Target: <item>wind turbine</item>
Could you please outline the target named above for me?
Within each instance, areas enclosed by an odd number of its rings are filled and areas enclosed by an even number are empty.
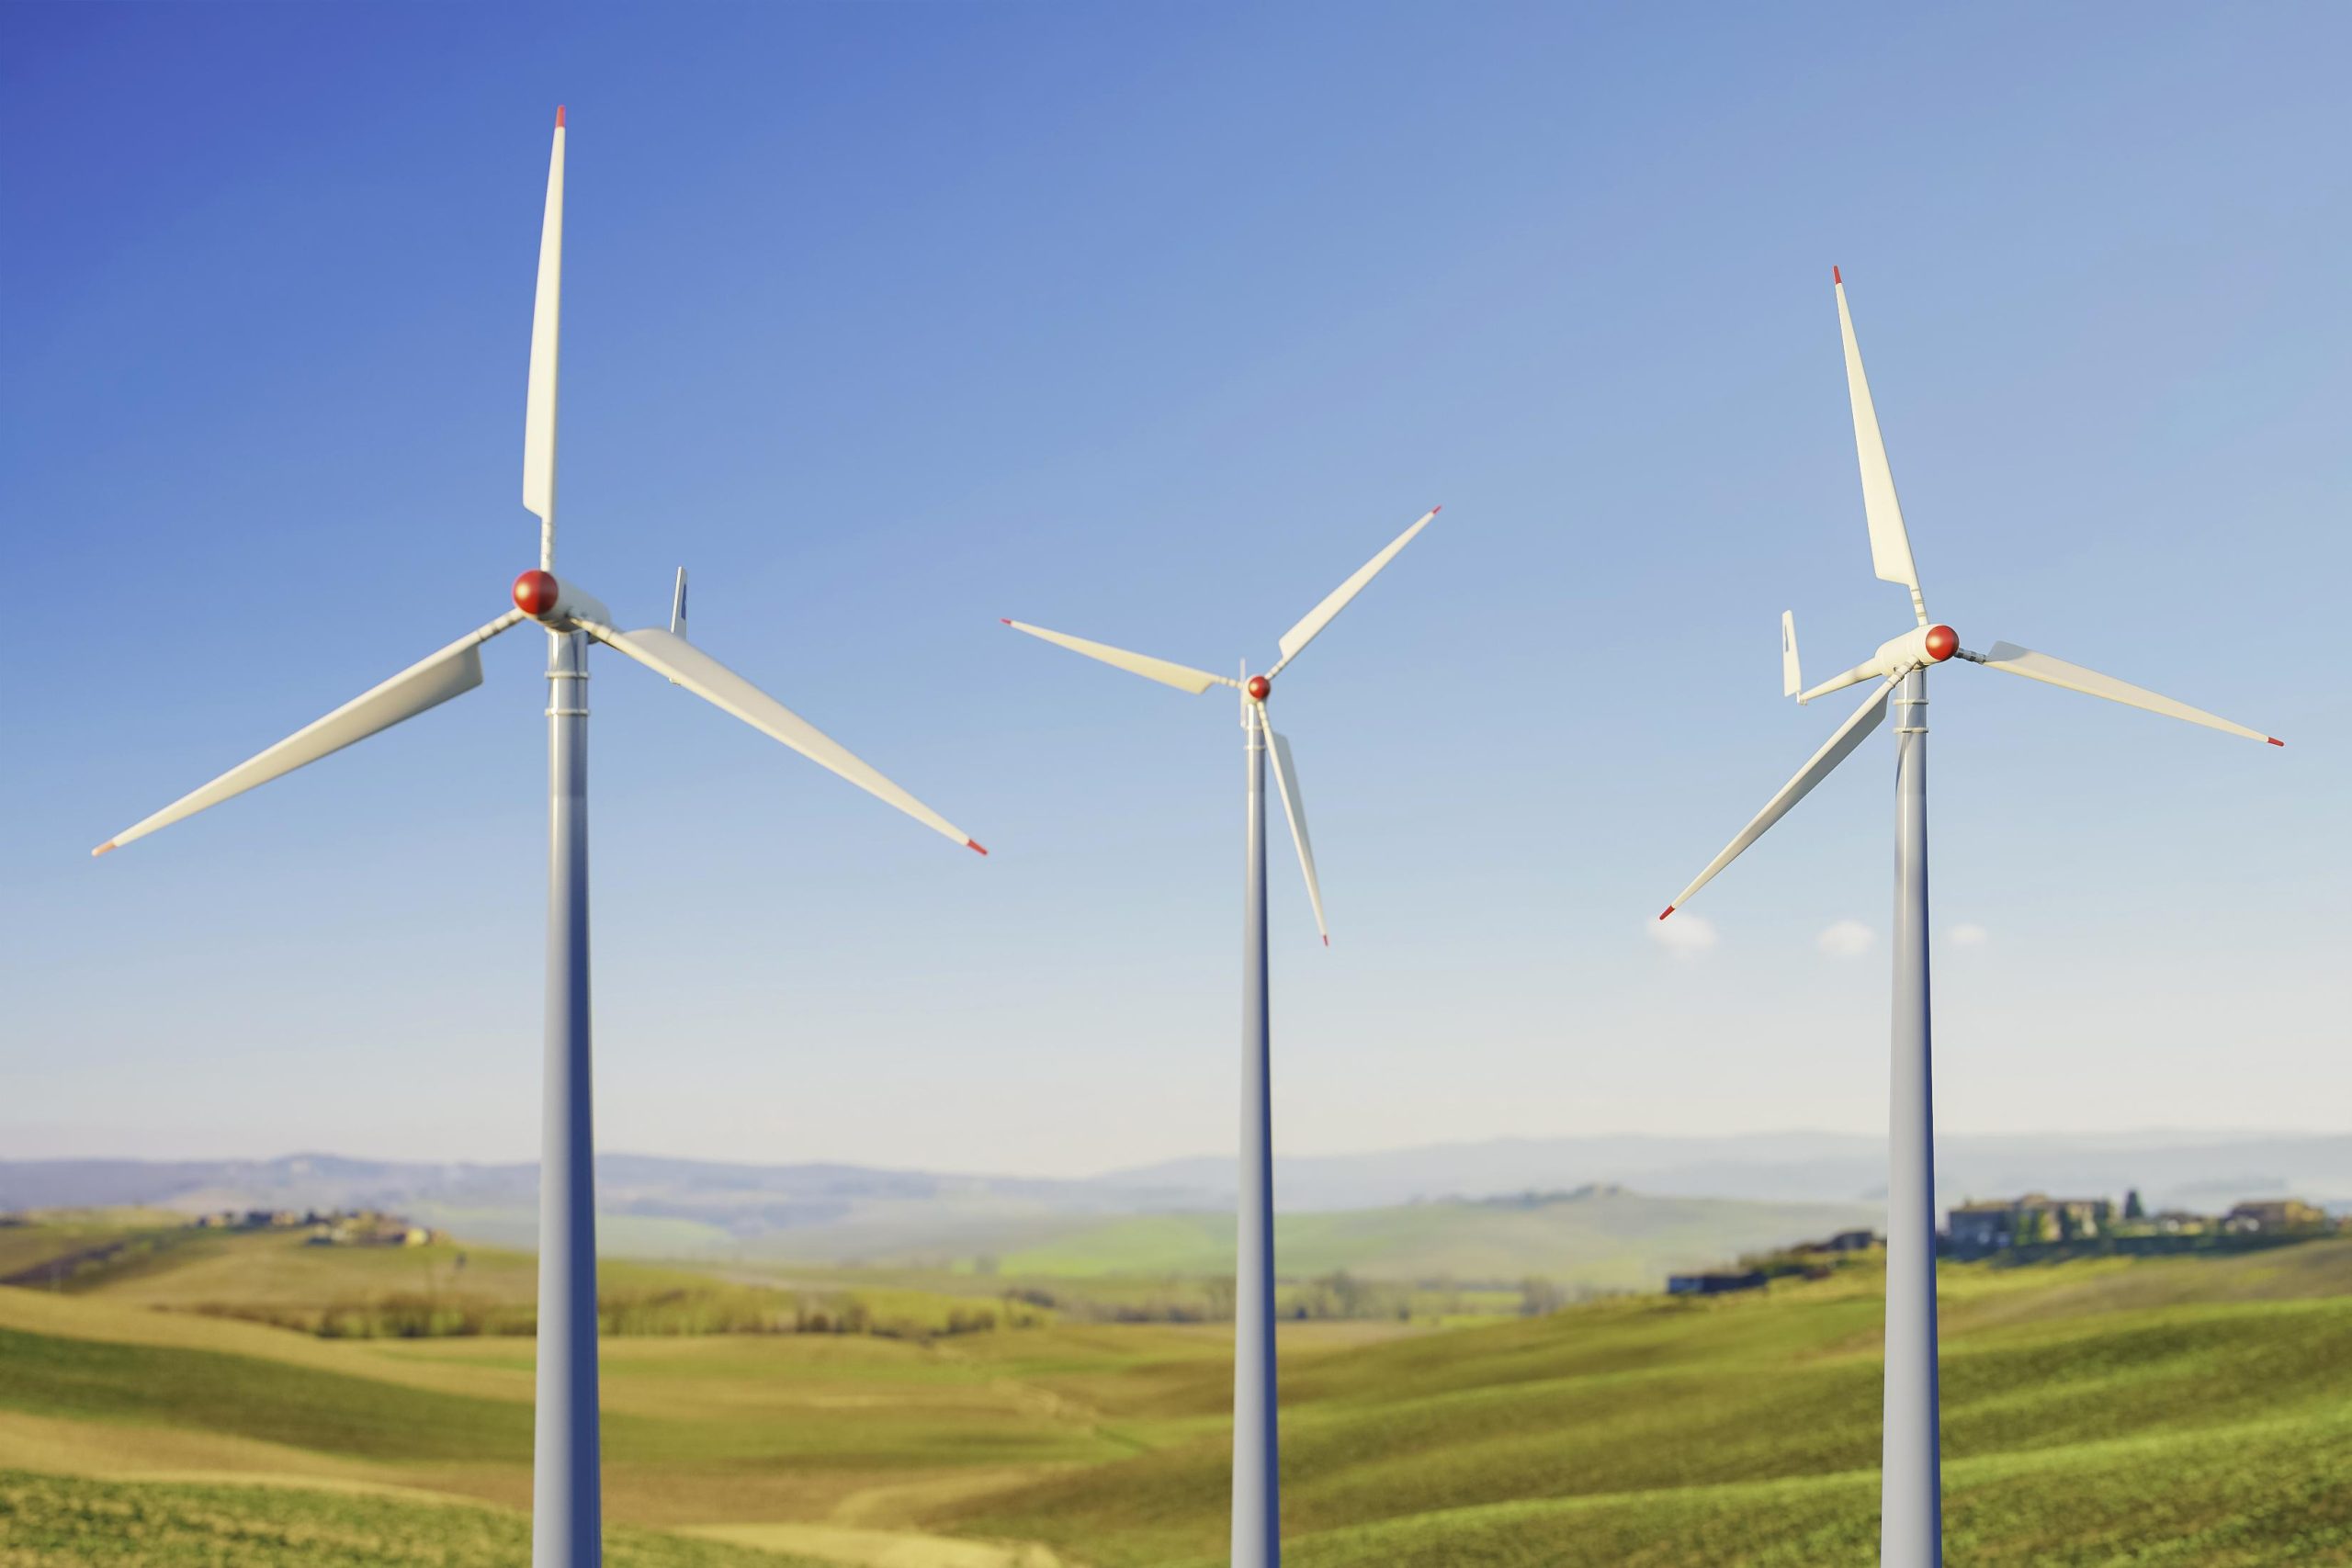
[[[1980,654],[1962,648],[1951,626],[1932,622],[1927,610],[1838,269],[1832,268],[1868,527],[1876,575],[1908,588],[1917,626],[1882,645],[1870,660],[1808,690],[1803,687],[1792,612],[1782,615],[1783,694],[1803,703],[1857,683],[1875,682],[1869,697],[1658,918],[1670,916],[1815,788],[1883,721],[1891,694],[1897,708],[1897,849],[1894,920],[1881,1561],[1908,1568],[1941,1568],[1941,1538],[1931,1077],[1926,794],[1927,671],[1953,659],[2278,746],[2277,739],[2140,687],[2005,641]]]
[[[599,641],[722,709],[965,847],[987,853],[962,831],[798,716],[685,639],[685,573],[676,579],[671,629],[617,630],[602,603],[553,573],[558,367],[565,140],[565,112],[557,109],[541,238],[526,400],[523,504],[541,519],[539,565],[515,578],[507,612],[122,832],[92,852],[106,853],[410,718],[481,684],[481,644],[528,620],[548,634],[549,862],[533,1517],[534,1568],[591,1568],[602,1560],[592,1107],[586,786],[587,647]]]
[[[1434,506],[1281,636],[1278,660],[1263,673],[1235,679],[1006,618],[1002,624],[1168,686],[1196,694],[1220,684],[1238,690],[1245,739],[1245,892],[1243,931],[1241,1124],[1236,1295],[1236,1346],[1230,1557],[1233,1568],[1273,1568],[1280,1562],[1278,1442],[1275,1388],[1272,1143],[1266,918],[1265,762],[1270,754],[1314,915],[1325,946],[1329,941],[1295,768],[1285,739],[1271,729],[1266,706],[1274,679],[1442,510]]]

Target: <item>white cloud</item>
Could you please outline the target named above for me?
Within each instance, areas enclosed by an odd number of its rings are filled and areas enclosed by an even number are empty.
[[[1980,947],[1989,943],[1990,934],[1984,925],[1970,922],[1964,922],[1952,926],[1948,932],[1949,942],[1955,947]]]
[[[1824,953],[1838,958],[1855,958],[1867,953],[1875,942],[1875,931],[1857,919],[1840,919],[1825,928],[1816,939],[1816,944]]]
[[[1714,947],[1718,940],[1717,927],[1704,918],[1685,913],[1646,922],[1652,940],[1679,958],[1690,959]]]

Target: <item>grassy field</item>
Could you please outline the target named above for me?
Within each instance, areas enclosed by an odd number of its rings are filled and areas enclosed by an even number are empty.
[[[1276,1221],[1277,1251],[1285,1275],[1317,1276],[1342,1269],[1373,1281],[1422,1281],[1439,1279],[1502,1283],[1537,1275],[1591,1291],[1658,1289],[1667,1272],[1706,1267],[1741,1253],[1872,1224],[1876,1215],[1860,1206],[1672,1199],[1603,1190],[1527,1201],[1437,1201],[1378,1209],[1281,1214]],[[1201,1275],[1232,1270],[1233,1215],[1172,1213],[1114,1217],[1002,1258],[1001,1267],[1008,1274],[1084,1278],[1125,1274]]]
[[[1875,1555],[1879,1292],[1869,1269],[1737,1298],[1602,1300],[1547,1317],[1444,1329],[1365,1322],[1287,1325],[1282,1337],[1287,1555],[1303,1565],[1867,1564]],[[1216,1326],[1064,1323],[930,1340],[824,1335],[614,1337],[604,1351],[607,1500],[616,1563],[738,1564],[809,1561],[877,1568],[1209,1568],[1223,1558],[1229,1338]],[[517,1559],[526,1523],[532,1346],[527,1338],[336,1339],[154,1307],[165,1269],[103,1289],[0,1292],[0,1564],[485,1562]],[[1952,1561],[2000,1564],[2352,1564],[2352,1240],[2232,1257],[1946,1269],[1946,1445]]]
[[[303,1229],[209,1230],[167,1216],[119,1211],[77,1213],[41,1224],[0,1228],[0,1280],[114,1304],[232,1317],[341,1337],[465,1334],[528,1336],[535,1316],[536,1261],[530,1254],[442,1239],[416,1247],[310,1246]],[[1000,1285],[965,1273],[669,1265],[622,1258],[603,1261],[598,1275],[605,1333],[624,1335],[776,1332],[853,1320],[862,1330],[911,1336],[943,1332],[984,1313],[1003,1322],[1052,1320],[1051,1308],[1004,1303]]]
[[[40,1223],[0,1224],[0,1284],[60,1287],[85,1269],[112,1264],[140,1254],[175,1246],[190,1235],[184,1216],[161,1211],[121,1209],[55,1212],[40,1217]]]
[[[1876,1223],[1876,1210],[1862,1204],[1747,1201],[1717,1198],[1669,1198],[1603,1188],[1503,1200],[1438,1199],[1376,1208],[1284,1214],[1277,1220],[1283,1272],[1305,1279],[1343,1269],[1362,1279],[1407,1284],[1442,1279],[1477,1284],[1514,1283],[1529,1276],[1543,1276],[1574,1292],[1659,1288],[1667,1273],[1714,1264],[1736,1255]],[[707,1265],[820,1267],[863,1273],[973,1271],[986,1257],[1004,1277],[1059,1280],[1199,1277],[1233,1272],[1233,1222],[1230,1205],[1204,1211],[1084,1213],[969,1193],[911,1199],[866,1198],[844,1204],[844,1213],[794,1225],[735,1234],[701,1221],[609,1213],[599,1218],[602,1254]],[[414,1206],[414,1217],[473,1240],[528,1247],[537,1223],[529,1209],[458,1209],[428,1203]]]
[[[528,1521],[510,1511],[374,1495],[214,1484],[127,1484],[0,1472],[0,1563],[9,1568],[59,1568],[104,1562],[237,1568],[356,1568],[390,1562],[432,1562],[443,1568],[506,1568],[529,1557]],[[668,1534],[620,1529],[605,1541],[605,1561],[616,1568],[784,1568],[796,1559]]]
[[[912,1336],[965,1330],[985,1321],[1209,1321],[1228,1314],[1233,1239],[1231,1214],[1170,1213],[1023,1218],[1018,1246],[994,1254],[941,1247],[937,1258],[851,1263],[766,1255],[763,1244],[718,1248],[700,1231],[642,1235],[667,1221],[608,1219],[600,1288],[607,1333],[776,1332],[820,1325]],[[1285,1214],[1277,1221],[1284,1315],[1447,1319],[1517,1314],[1532,1280],[1542,1302],[1658,1288],[1668,1273],[1868,1222],[1866,1211],[1841,1205],[1666,1199],[1603,1188],[1510,1200],[1430,1201],[1381,1209]],[[0,1226],[0,1285],[46,1288],[150,1308],[231,1315],[333,1336],[527,1335],[532,1327],[536,1266],[529,1253],[469,1239],[415,1247],[312,1247],[304,1229],[197,1229],[164,1213],[128,1211],[42,1217],[46,1223]],[[912,1221],[866,1215],[878,1234],[908,1239]],[[663,1258],[628,1257],[631,1236]]]
[[[1391,1342],[1286,1370],[1284,1528],[1300,1563],[1870,1562],[1875,1555],[1879,1299],[1873,1277],[1778,1286],[1766,1297],[1595,1303],[1543,1321]],[[2335,1495],[2352,1436],[2352,1244],[2330,1242],[2236,1258],[2084,1263],[2042,1269],[1946,1269],[1945,1450],[1951,1463],[1954,1561],[2007,1562],[2264,1562],[2352,1561],[2352,1498]],[[1218,1561],[1223,1459],[1210,1443],[1174,1447],[978,1503],[959,1523],[1061,1542],[1110,1565]],[[1220,1391],[1191,1391],[1204,1412]]]
[[[344,1337],[529,1334],[535,1315],[536,1261],[528,1253],[443,1239],[417,1247],[313,1247],[300,1229],[209,1230],[143,1212],[90,1212],[51,1224],[0,1229],[0,1245],[23,1261],[17,1283],[127,1305],[227,1316]],[[905,1337],[960,1331],[987,1321],[1002,1327],[1075,1319],[1200,1320],[1217,1314],[1209,1278],[1136,1255],[1114,1269],[1098,1256],[1075,1267],[982,1274],[968,1266],[929,1268],[794,1264],[749,1260],[655,1262],[607,1258],[599,1269],[605,1332],[620,1335],[772,1332],[843,1327]],[[1522,1298],[1518,1287],[1388,1287],[1360,1315],[1410,1314],[1424,1320],[1516,1313]],[[1310,1279],[1283,1285],[1283,1310],[1329,1311],[1329,1292]]]

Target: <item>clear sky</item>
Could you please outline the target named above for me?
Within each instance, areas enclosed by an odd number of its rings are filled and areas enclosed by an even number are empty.
[[[694,570],[695,637],[971,830],[996,852],[969,856],[624,660],[597,661],[593,743],[600,1142],[616,1150],[1076,1173],[1234,1145],[1240,730],[1227,693],[1191,699],[1004,631],[1008,615],[1218,670],[1271,660],[1277,634],[1431,502],[1444,513],[1283,679],[1273,706],[1302,769],[1335,939],[1322,951],[1283,847],[1272,865],[1279,1137],[1295,1154],[1495,1135],[1883,1125],[1892,737],[1883,735],[1671,924],[1705,947],[1663,945],[1654,916],[1851,706],[1780,701],[1776,619],[1792,607],[1813,670],[1842,668],[1908,625],[1904,592],[1871,576],[1828,273],[1843,265],[1932,610],[1975,649],[2004,637],[2115,672],[2286,737],[2283,752],[1958,665],[1933,681],[1939,1107],[1946,1129],[2341,1126],[2352,1094],[2343,634],[2352,386],[2352,17],[2340,8],[1369,6],[1184,5],[590,8],[12,6],[0,10],[0,574],[7,671],[0,816],[0,1152],[528,1157],[536,1149],[544,848],[542,649],[529,635],[492,644],[481,692],[95,864],[88,847],[499,611],[537,536],[518,501],[526,343],[550,116],[571,109],[560,563],[635,626],[660,621],[675,565]]]

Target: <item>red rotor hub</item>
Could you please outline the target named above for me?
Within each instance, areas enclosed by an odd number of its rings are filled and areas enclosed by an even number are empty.
[[[1925,650],[1931,660],[1940,662],[1949,660],[1958,651],[1959,646],[1956,634],[1950,626],[1939,624],[1928,628],[1924,640]]]
[[[1252,675],[1246,683],[1245,690],[1251,698],[1262,702],[1267,698],[1271,690],[1271,681],[1263,675]]]
[[[543,616],[556,605],[560,595],[560,585],[549,572],[535,569],[521,573],[514,581],[512,592],[514,604],[525,613],[535,617]]]

